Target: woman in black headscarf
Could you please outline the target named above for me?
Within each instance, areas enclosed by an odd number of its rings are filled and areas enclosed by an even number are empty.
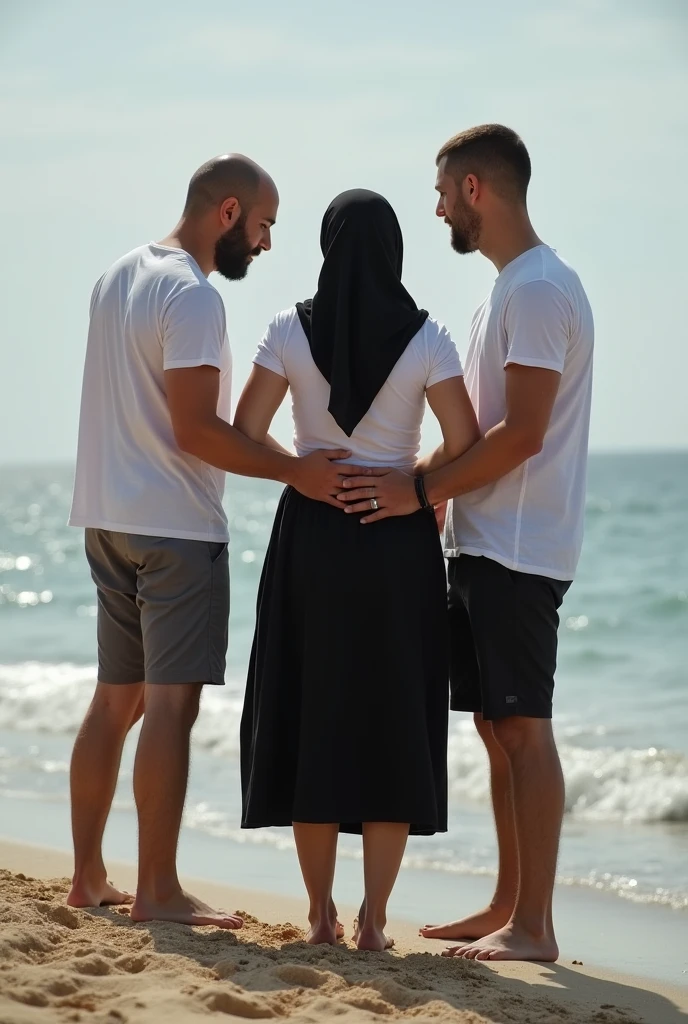
[[[310,904],[310,942],[334,942],[338,936],[332,891],[338,831],[363,834],[365,894],[354,936],[359,948],[382,949],[391,943],[384,934],[387,905],[409,834],[428,835],[447,829],[446,757],[448,705],[446,578],[434,510],[420,507],[418,513],[363,526],[359,515],[347,515],[333,494],[330,504],[307,499],[288,487],[280,502],[260,584],[256,627],[241,728],[243,828],[292,825]],[[254,440],[275,445],[267,431],[288,389],[292,395],[297,455],[328,448],[351,450],[351,462],[415,471],[426,397],[441,426],[445,443],[422,464],[425,472],[457,457],[478,438],[477,423],[463,383],[460,360],[448,332],[417,306],[401,282],[403,243],[397,219],[387,200],[373,192],[354,190],[338,196],[326,211],[320,236],[324,261],[314,297],[278,315],[267,330],[237,410],[235,425]]]

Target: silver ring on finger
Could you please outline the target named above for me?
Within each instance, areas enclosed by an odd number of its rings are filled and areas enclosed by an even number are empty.
[[[376,511],[379,509],[379,505],[377,499],[374,497],[370,499],[370,507],[372,511]]]

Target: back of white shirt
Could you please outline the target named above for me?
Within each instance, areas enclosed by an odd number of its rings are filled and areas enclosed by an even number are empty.
[[[70,525],[138,534],[208,541],[228,541],[227,522],[222,503],[225,473],[180,450],[175,441],[164,383],[164,370],[211,364],[221,372],[217,415],[229,422],[231,415],[231,355],[227,339],[224,306],[220,296],[188,252],[152,243],[128,253],[113,265],[98,282],[93,293],[83,384],[75,485]]]
[[[413,467],[420,447],[420,434],[425,405],[425,390],[434,384],[463,373],[459,357],[448,331],[429,317],[403,352],[371,406],[350,437],[345,434],[328,411],[330,387],[313,360],[309,344],[300,322],[296,307],[279,314],[270,324],[253,362],[287,378],[291,390],[294,427],[294,446],[300,457],[318,449],[347,449],[353,452],[350,462],[370,466],[387,466],[405,469]]]
[[[560,580],[573,580],[582,544],[585,500],[587,452],[591,401],[594,327],[591,309],[581,282],[574,270],[549,247],[540,244],[512,261],[499,273],[490,296],[474,315],[466,364],[466,383],[483,434],[503,420],[506,412],[506,366],[513,364],[551,369],[562,375],[542,451],[493,484],[455,499],[451,503],[446,536],[446,554],[452,558],[462,553],[487,556],[512,569]]]

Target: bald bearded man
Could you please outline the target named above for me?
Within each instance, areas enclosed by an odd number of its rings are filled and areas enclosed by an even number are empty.
[[[192,176],[181,220],[163,241],[143,245],[119,259],[99,280],[92,295],[82,397],[75,486],[70,525],[85,528],[86,551],[98,597],[98,680],[94,696],[75,744],[70,768],[75,871],[68,904],[81,907],[130,902],[132,897],[109,884],[102,856],[102,839],[116,784],[124,739],[131,726],[143,715],[134,768],[134,790],[139,824],[139,873],[131,917],[137,921],[156,919],[237,929],[243,922],[236,915],[215,911],[181,889],[176,870],[176,851],[187,785],[190,737],[204,684],[224,684],[229,604],[228,533],[222,502],[225,472],[280,480],[308,496],[334,504],[344,474],[356,470],[332,462],[350,456],[348,451],[317,452],[298,459],[272,441],[258,445],[230,426],[231,355],[226,335],[224,301],[206,278],[214,270],[230,280],[242,280],[254,258],[269,250],[280,196],[267,172],[242,155],[224,155],[207,162]]]

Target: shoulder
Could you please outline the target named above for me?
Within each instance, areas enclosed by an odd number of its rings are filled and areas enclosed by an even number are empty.
[[[554,250],[547,247],[538,250],[514,278],[506,298],[508,302],[516,296],[518,303],[559,303],[564,299],[572,306],[576,304],[577,299],[585,295],[580,279],[574,268]]]
[[[504,313],[507,319],[514,317],[525,318],[531,316],[542,318],[548,315],[568,318],[574,313],[574,305],[571,292],[562,281],[546,276],[533,276],[514,283],[504,301]]]
[[[450,350],[455,350],[455,345],[448,329],[444,324],[429,316],[414,339],[414,343],[418,344],[426,354],[433,358]]]
[[[270,327],[281,333],[287,333],[293,328],[295,324],[300,322],[296,306],[295,305],[277,313],[271,322]]]
[[[432,317],[428,316],[420,329],[412,341],[428,348],[433,349],[439,344],[447,340],[451,341],[451,337],[446,326]]]
[[[300,322],[296,306],[293,306],[277,313],[269,324],[265,336],[274,347],[282,348],[297,327],[300,332],[301,330]]]

